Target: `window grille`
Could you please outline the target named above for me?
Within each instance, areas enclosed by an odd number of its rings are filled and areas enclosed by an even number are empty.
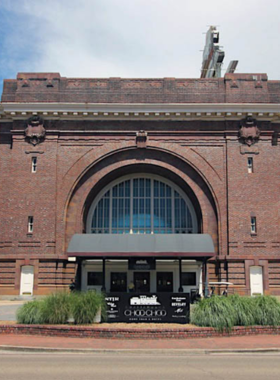
[[[147,234],[190,233],[197,233],[197,225],[195,213],[192,205],[188,198],[173,184],[158,177],[146,176],[134,176],[119,181],[106,188],[93,205],[89,214],[89,218],[87,231],[91,233],[106,233],[121,234],[125,233],[136,234]]]

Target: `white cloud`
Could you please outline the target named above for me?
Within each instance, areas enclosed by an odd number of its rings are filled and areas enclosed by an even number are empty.
[[[267,72],[271,80],[279,78],[278,69],[279,51],[277,41],[280,33],[279,6],[277,0],[236,0],[230,3],[225,0],[218,0],[214,2],[207,0],[42,0],[14,0],[4,2],[5,8],[17,13],[17,17],[20,27],[15,26],[6,37],[6,47],[12,42],[13,48],[7,49],[5,58],[16,71],[53,71],[69,77],[107,77],[111,76],[132,77],[199,77],[205,36],[201,33],[206,32],[208,24],[220,25],[220,41],[226,53],[224,70],[231,59],[239,59],[238,72]],[[22,52],[18,57],[17,51]]]

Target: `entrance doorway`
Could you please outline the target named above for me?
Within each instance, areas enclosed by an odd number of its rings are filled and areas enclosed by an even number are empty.
[[[127,273],[123,272],[111,272],[111,292],[126,292],[127,290]]]
[[[30,296],[33,295],[34,274],[34,267],[32,266],[22,266],[21,269],[21,280],[20,291],[20,295],[26,295]]]
[[[173,272],[157,272],[157,292],[173,292]]]
[[[250,279],[251,291],[251,295],[262,295],[263,293],[263,276],[262,267],[260,266],[254,266],[250,267]]]
[[[134,279],[135,291],[138,292],[150,292],[150,272],[134,272]]]

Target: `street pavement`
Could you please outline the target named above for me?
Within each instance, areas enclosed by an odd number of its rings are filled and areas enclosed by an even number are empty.
[[[2,352],[0,359],[0,378],[7,380],[29,380],[34,378],[42,380],[66,380],[87,379],[102,380],[106,379],[123,380],[179,380],[184,379],[193,380],[201,379],[214,380],[261,380],[265,379],[274,380],[279,380],[280,374],[280,355],[221,355],[193,356],[173,354],[169,355],[144,355],[121,353],[122,354],[102,353],[80,354],[26,353]]]

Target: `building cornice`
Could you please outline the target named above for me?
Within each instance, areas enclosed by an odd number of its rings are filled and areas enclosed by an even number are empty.
[[[12,102],[8,103],[0,103],[0,121],[9,121],[26,119],[32,115],[37,114],[49,120],[203,120],[207,121],[220,120],[239,120],[247,116],[252,116],[260,120],[270,121],[275,123],[280,122],[280,104],[262,103],[189,103],[86,103],[19,103]]]

